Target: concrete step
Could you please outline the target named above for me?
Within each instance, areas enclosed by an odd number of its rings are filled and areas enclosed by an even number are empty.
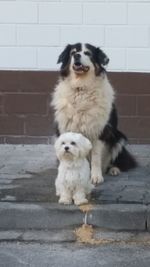
[[[76,237],[74,231],[69,229],[64,229],[66,230],[26,230],[28,231],[20,230],[0,230],[0,242],[23,242],[33,242],[51,243],[70,242],[74,242],[76,241]]]
[[[30,203],[11,203],[5,202],[0,204],[0,230],[26,230],[33,229],[38,230],[67,229],[81,226],[85,220],[85,213],[76,206],[72,205],[67,206],[53,203],[42,203],[38,204]],[[139,204],[104,204],[102,205],[92,205],[91,210],[87,214],[87,223],[92,225],[93,227],[97,227],[109,229],[114,230],[129,230],[127,231],[136,230],[150,230],[150,206],[143,205]]]
[[[77,234],[76,234],[78,230],[82,229],[80,228],[75,228],[77,229],[49,230],[29,230],[25,231],[21,230],[14,231],[16,230],[1,230],[0,233],[0,242],[19,242],[26,243],[24,242],[33,243],[52,243],[71,242],[75,242],[79,241]],[[150,242],[150,233],[146,232],[141,232],[129,231],[131,232],[123,231],[115,231],[103,230],[99,228],[93,229],[92,236],[93,240],[98,240],[101,242],[98,244],[121,242],[130,243],[134,242],[139,243],[145,243],[149,244]]]

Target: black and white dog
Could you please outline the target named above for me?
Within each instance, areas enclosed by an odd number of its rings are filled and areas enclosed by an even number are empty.
[[[110,174],[117,175],[122,171],[126,171],[136,167],[136,162],[133,156],[129,153],[125,147],[127,140],[126,136],[117,129],[118,123],[117,114],[114,102],[115,100],[115,96],[113,88],[108,80],[105,68],[109,61],[109,59],[101,49],[89,44],[77,43],[73,45],[68,45],[60,55],[58,59],[58,63],[62,63],[60,71],[61,76],[53,94],[52,105],[55,111],[55,121],[58,126],[58,135],[68,131],[81,133],[88,138],[92,143],[91,162],[91,178],[93,183],[99,183],[103,182],[103,173],[109,171]]]

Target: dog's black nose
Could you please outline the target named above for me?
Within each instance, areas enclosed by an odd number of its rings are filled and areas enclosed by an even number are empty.
[[[81,56],[81,55],[77,53],[77,54],[74,55],[74,63],[76,66],[80,66],[81,64],[80,60]]]
[[[69,147],[67,145],[65,148],[65,151],[68,151],[69,149]]]
[[[81,55],[79,53],[75,53],[77,54],[74,54],[74,59],[78,61],[79,59],[80,61]]]

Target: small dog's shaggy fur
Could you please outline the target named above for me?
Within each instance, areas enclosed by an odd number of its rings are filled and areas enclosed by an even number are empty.
[[[116,175],[120,173],[120,171],[126,171],[132,168],[136,167],[136,162],[131,154],[127,150],[125,146],[127,139],[125,135],[118,130],[118,125],[117,114],[114,101],[115,101],[115,96],[113,88],[109,81],[104,67],[108,64],[109,60],[108,58],[102,50],[89,44],[84,44],[79,43],[72,45],[68,45],[61,54],[58,59],[58,63],[62,63],[60,73],[61,73],[61,77],[55,89],[53,96],[52,105],[55,111],[55,122],[57,123],[58,133],[59,134],[69,131],[81,133],[85,136],[92,142],[91,163],[91,178],[93,183],[98,183],[103,182],[103,173],[109,170],[112,175]]]
[[[76,205],[84,204],[88,202],[86,195],[90,193],[93,186],[90,179],[90,168],[89,163],[86,157],[89,153],[92,147],[92,145],[90,141],[82,135],[78,133],[69,132],[63,134],[56,140],[55,145],[56,154],[60,162],[58,170],[58,175],[55,182],[56,190],[56,195],[60,197],[59,199],[59,203],[68,204],[72,203],[72,199]]]

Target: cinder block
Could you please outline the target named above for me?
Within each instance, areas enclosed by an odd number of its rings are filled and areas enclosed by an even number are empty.
[[[28,68],[28,69],[37,67],[36,60],[36,49],[34,48],[30,48],[10,47],[1,47],[0,50],[0,68],[10,68],[14,69],[21,68]]]
[[[1,23],[0,28],[0,45],[4,45],[2,46],[7,45],[8,47],[8,45],[12,46],[10,45],[15,45],[16,43],[16,29],[15,25],[2,25]]]
[[[105,48],[104,51],[106,53],[110,60],[108,65],[108,69],[111,70],[125,70],[126,68],[126,53],[125,49],[121,48],[120,49],[118,48]]]
[[[140,27],[128,26],[116,26],[118,27],[112,26],[114,27],[107,27],[106,30],[106,35],[105,37],[106,43],[105,43],[107,47],[147,47],[149,42],[149,31],[148,27],[144,27],[138,26]]]
[[[25,2],[25,1],[18,2],[14,1],[0,1],[0,23],[33,23],[37,22],[38,16],[38,10],[37,3],[29,1]]]
[[[79,42],[88,43],[90,42],[95,45],[102,46],[104,45],[104,27],[98,26],[62,26],[61,29],[61,45],[63,46],[69,43],[76,43],[77,41]]]
[[[150,49],[128,49],[127,52],[127,66],[128,70],[136,70],[141,71],[141,70],[145,71],[149,71],[150,69],[150,59],[149,61],[150,55]]]
[[[44,48],[40,47],[42,48],[38,48],[38,68],[46,69],[50,69],[55,70],[53,69],[57,69],[60,67],[57,65],[57,61],[58,57],[62,50],[62,48],[58,48],[54,47],[46,48],[46,47]]]
[[[42,46],[55,45],[59,45],[59,27],[55,26],[45,25],[35,25],[29,24],[31,25],[18,25],[17,30],[17,44],[23,46],[31,45],[32,46],[38,46],[36,45]]]
[[[44,2],[39,4],[39,21],[40,23],[57,24],[81,24],[82,22],[82,5],[79,3],[52,3]]]
[[[142,3],[133,3],[128,5],[128,23],[131,24],[137,24],[141,25],[139,24],[149,25],[150,23],[150,3],[144,3],[140,2]]]
[[[127,20],[127,13],[126,4],[124,3],[88,3],[83,6],[83,19],[85,24],[125,24]]]

